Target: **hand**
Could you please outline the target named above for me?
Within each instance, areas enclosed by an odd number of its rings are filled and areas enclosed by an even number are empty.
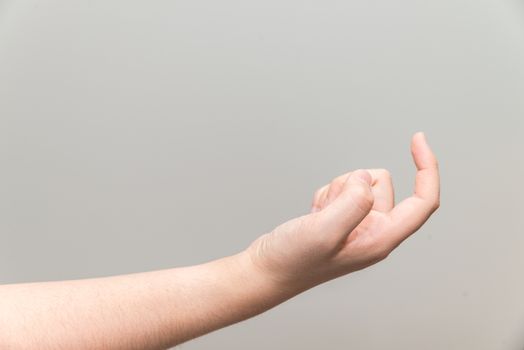
[[[423,133],[418,133],[413,136],[411,148],[413,158],[417,169],[414,194],[395,206],[393,185],[388,171],[381,169],[357,170],[338,177],[315,193],[311,213],[290,220],[277,227],[271,232],[260,237],[250,245],[247,251],[254,265],[264,274],[283,288],[289,288],[299,292],[329,280],[366,267],[385,259],[398,245],[413,233],[418,230],[439,206],[439,174],[437,160],[427,143]]]
[[[368,266],[382,260],[398,245],[421,226],[439,206],[439,178],[437,162],[423,135],[419,133],[413,137],[412,152],[417,169],[415,193],[394,207],[393,189],[389,175],[385,170],[359,170],[340,176],[316,192],[311,213],[288,221],[254,241],[246,250],[234,255],[193,266],[93,279],[31,283],[0,286],[0,349],[6,348],[129,349],[164,349],[263,312],[295,295],[320,283]]]

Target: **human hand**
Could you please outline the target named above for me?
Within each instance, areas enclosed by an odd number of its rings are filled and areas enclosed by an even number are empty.
[[[311,213],[295,218],[280,225],[270,232],[261,236],[250,245],[247,252],[256,268],[281,287],[299,292],[334,278],[359,270],[383,260],[404,240],[419,229],[439,206],[439,173],[437,160],[426,141],[424,133],[417,133],[412,138],[411,151],[417,169],[414,194],[395,206],[393,185],[388,171],[382,169],[358,170],[337,177],[329,184],[319,189],[314,196]]]
[[[316,192],[311,213],[292,219],[257,239],[245,250],[237,254],[197,265],[103,278],[8,285],[0,286],[0,309],[1,349],[25,348],[120,349],[163,349],[256,315],[303,291],[328,280],[366,267],[383,259],[406,238],[420,227],[439,206],[439,176],[437,162],[422,133],[413,136],[412,151],[417,170],[414,194],[395,206],[390,176],[386,170],[359,170],[339,176]]]

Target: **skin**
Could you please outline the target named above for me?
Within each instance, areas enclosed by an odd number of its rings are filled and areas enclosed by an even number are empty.
[[[316,192],[312,204],[311,212],[281,224],[272,231],[261,236],[240,253],[199,265],[110,277],[63,281],[16,284],[0,286],[0,349],[164,349],[261,313],[304,291],[324,282],[364,268],[385,259],[400,243],[420,228],[439,206],[439,174],[437,160],[421,132],[413,136],[411,150],[417,169],[414,194],[395,205],[393,187],[389,173],[383,169],[358,170],[339,176]]]

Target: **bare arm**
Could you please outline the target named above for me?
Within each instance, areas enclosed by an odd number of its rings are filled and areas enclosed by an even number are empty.
[[[164,349],[263,312],[303,291],[329,280],[366,267],[383,259],[397,246],[420,227],[439,206],[439,178],[437,161],[421,133],[413,137],[412,152],[417,169],[415,193],[395,206],[391,181],[385,170],[360,170],[340,176],[315,193],[311,213],[291,220],[258,238],[246,250],[234,255],[200,265],[103,278],[53,282],[31,283],[0,286],[0,349]]]
[[[242,253],[200,265],[149,272],[102,278],[52,282],[5,285],[0,288],[0,349],[164,349],[262,312],[284,300],[286,296],[252,268],[249,255]]]

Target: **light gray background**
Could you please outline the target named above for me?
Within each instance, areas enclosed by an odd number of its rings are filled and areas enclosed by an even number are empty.
[[[524,235],[522,222],[524,125],[524,3],[513,0],[331,0],[312,0],[26,1],[0,1],[0,283],[95,277],[194,264],[237,252],[262,233],[308,210],[314,190],[335,176],[355,168],[386,167],[392,172],[399,199],[411,193],[414,171],[409,152],[410,134],[423,129],[439,157],[442,171],[442,206],[435,218],[380,265],[318,287],[258,317],[180,346],[184,349],[427,349],[524,349]]]

